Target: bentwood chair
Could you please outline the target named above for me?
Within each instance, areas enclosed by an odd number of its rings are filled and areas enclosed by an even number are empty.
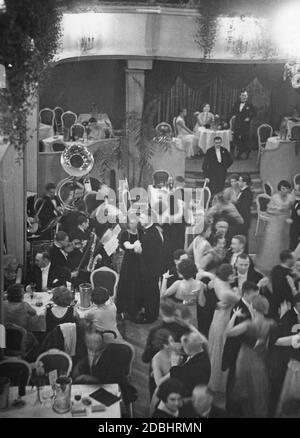
[[[269,196],[271,197],[273,194],[273,188],[270,182],[264,182],[263,185],[264,193]]]
[[[55,115],[53,110],[49,108],[45,108],[41,110],[40,111],[39,113],[40,123],[51,126],[53,127],[54,125],[54,121]]]
[[[273,133],[273,127],[268,124],[262,124],[257,128],[258,146],[257,163],[259,163],[261,156],[264,152],[268,138],[272,137]]]
[[[76,140],[83,139],[85,131],[85,127],[81,124],[80,123],[76,123],[72,125],[70,130],[71,132],[71,138],[76,141]]]
[[[2,360],[0,363],[0,376],[9,378],[11,386],[19,386],[19,396],[24,396],[25,392],[26,386],[28,386],[30,381],[32,372],[30,364],[24,360],[14,357],[13,357]]]
[[[294,187],[297,186],[299,186],[300,184],[300,173],[299,173],[295,175],[293,179]]]
[[[34,366],[38,367],[39,363],[42,363],[46,374],[50,372],[50,371],[57,370],[57,374],[65,374],[69,376],[72,370],[72,360],[70,356],[66,352],[56,349],[51,349],[39,355]]]
[[[54,142],[51,147],[51,148],[53,152],[57,152],[64,151],[66,146],[64,142],[58,141],[59,142]]]
[[[63,108],[62,108],[58,106],[54,108],[54,112],[55,116],[54,122],[55,134],[62,134],[62,122],[61,117],[64,112]]]
[[[119,278],[118,274],[110,268],[104,266],[100,268],[95,270],[91,273],[90,280],[92,287],[92,288],[103,287],[107,289],[111,297],[115,297],[116,295],[117,286]]]
[[[257,235],[259,227],[259,225],[261,221],[265,224],[269,221],[270,217],[267,211],[269,203],[271,199],[271,197],[266,194],[261,194],[256,197],[257,213],[257,221],[256,225],[255,236]]]
[[[61,116],[62,127],[64,138],[64,140],[69,140],[70,138],[70,132],[71,126],[75,124],[77,121],[77,116],[74,112],[70,111],[65,111]]]

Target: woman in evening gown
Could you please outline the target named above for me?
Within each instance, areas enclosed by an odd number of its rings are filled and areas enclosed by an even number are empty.
[[[229,264],[222,264],[217,271],[217,277],[212,281],[214,291],[218,300],[218,301],[211,325],[209,330],[208,341],[208,347],[211,363],[211,374],[209,384],[209,389],[216,394],[225,395],[228,373],[228,371],[223,372],[221,368],[222,362],[223,351],[226,339],[225,330],[230,319],[230,314],[233,307],[240,299],[239,295],[231,289],[230,284],[234,279],[234,272],[232,266]]]
[[[214,121],[214,116],[210,111],[210,105],[207,103],[205,103],[202,108],[202,112],[196,112],[195,114],[197,118],[197,120],[196,124],[194,128],[194,132],[197,133],[199,128],[202,127],[209,128],[213,125]]]
[[[268,273],[276,265],[280,263],[279,256],[282,250],[288,249],[289,243],[289,225],[292,202],[293,198],[290,192],[291,186],[288,181],[280,181],[278,185],[278,193],[275,193],[271,198],[267,211],[270,216],[262,241],[262,245],[256,259],[256,266],[263,272]]]
[[[185,121],[184,117],[185,118],[187,114],[187,110],[186,109],[182,109],[179,114],[176,118],[175,121],[175,125],[177,137],[181,139],[182,141],[183,149],[185,150],[186,156],[187,158],[191,157],[195,155],[195,151],[197,147],[198,141],[197,137],[194,134],[186,125]]]
[[[142,231],[138,229],[138,222],[137,218],[130,218],[128,222],[128,229],[123,232],[120,237],[120,246],[125,252],[121,267],[120,275],[117,292],[117,297],[116,301],[118,313],[126,313],[130,318],[134,318],[137,312],[138,298],[140,283],[140,260],[141,246],[140,242]]]
[[[240,408],[240,414],[242,418],[268,418],[270,384],[269,380],[267,360],[269,335],[275,325],[274,321],[265,317],[268,313],[269,309],[269,303],[265,297],[258,295],[253,298],[250,307],[252,319],[243,322],[235,326],[234,325],[236,318],[241,316],[241,309],[236,309],[228,325],[226,332],[228,337],[234,337],[243,335],[241,347],[238,354],[236,365],[235,380],[232,397],[237,402]]]

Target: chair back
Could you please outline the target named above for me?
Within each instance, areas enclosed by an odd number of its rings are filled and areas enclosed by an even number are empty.
[[[259,215],[264,214],[264,216],[267,212],[267,210],[271,197],[266,194],[261,194],[256,197],[257,210],[258,214]]]
[[[57,152],[64,151],[66,146],[64,142],[54,142],[51,147],[53,152]]]
[[[54,126],[54,121],[55,115],[53,110],[49,108],[45,108],[41,110],[40,110],[39,114],[40,122],[47,125]]]
[[[176,125],[176,121],[177,117],[175,116],[174,118],[173,116],[172,123],[174,131],[174,134],[176,138],[178,135],[177,127]]]
[[[90,281],[92,285],[92,288],[103,287],[107,289],[109,293],[109,295],[114,297],[116,295],[116,291],[119,277],[117,273],[111,269],[107,267],[102,267],[98,269],[97,269],[92,272],[90,277]]]
[[[264,182],[263,186],[264,190],[264,193],[269,196],[271,197],[273,194],[273,188],[271,184],[272,183],[266,182]]]
[[[62,134],[62,122],[61,117],[64,112],[64,110],[60,107],[58,106],[54,108],[54,116],[55,114],[54,123],[55,133]]]
[[[293,179],[294,185],[295,186],[299,186],[300,184],[300,173],[299,173],[295,175]]]
[[[273,131],[273,127],[268,124],[261,124],[257,129],[257,134],[259,147],[264,147],[268,139],[268,138],[272,137]]]
[[[30,364],[24,360],[17,358],[8,358],[0,361],[0,376],[4,376],[10,378],[10,386],[18,386],[23,388],[23,394],[24,396],[25,389],[29,384],[32,372]]]
[[[168,172],[164,170],[157,170],[152,174],[153,184],[155,186],[160,183],[163,182],[165,186],[167,185],[168,181],[168,180],[170,176]]]
[[[5,355],[11,357],[15,356],[20,357],[25,357],[26,350],[26,346],[27,330],[24,328],[12,323],[8,323],[5,325],[6,335],[6,342]]]
[[[72,368],[72,360],[70,356],[66,352],[56,349],[51,349],[39,355],[36,361],[36,368],[40,362],[42,363],[46,374],[50,372],[50,371],[57,370],[58,375],[61,373],[67,374],[69,376],[71,372]]]
[[[171,125],[165,122],[160,122],[155,128],[156,133],[157,137],[167,137],[171,139],[173,135],[173,131],[172,130]]]
[[[77,116],[74,112],[70,111],[65,111],[61,116],[61,120],[63,128],[65,127],[70,129],[72,125],[74,125],[77,121]]]
[[[296,125],[291,128],[291,140],[294,141],[300,141],[300,126],[298,125]]]
[[[71,136],[73,139],[74,140],[83,139],[85,131],[85,129],[83,125],[79,123],[76,123],[71,126]]]

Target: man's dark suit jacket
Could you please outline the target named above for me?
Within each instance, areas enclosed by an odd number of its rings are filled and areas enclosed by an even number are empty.
[[[241,346],[241,341],[242,337],[237,337],[227,338],[224,346],[223,352],[222,363],[222,370],[224,371],[228,369],[234,369],[239,351]],[[244,316],[240,318],[236,318],[234,326],[235,326],[244,321],[248,319],[251,319],[251,315],[249,310],[242,300],[241,300],[233,307],[230,318],[233,314],[233,310],[238,309],[236,308],[241,308]]]
[[[179,418],[198,418],[202,419],[203,418],[227,418],[226,412],[223,410],[213,405],[212,404],[211,409],[208,415],[209,416],[204,417],[199,414],[195,411],[193,406],[191,402],[189,402],[183,406],[180,410],[180,413]]]
[[[232,109],[230,117],[235,116],[234,129],[234,133],[237,134],[241,134],[245,132],[249,131],[252,118],[256,115],[256,110],[254,106],[250,103],[246,101],[246,102],[241,112],[240,109],[239,111],[241,102],[239,99],[239,101],[235,103]],[[249,121],[245,121],[246,118],[249,118]]]
[[[232,165],[233,161],[231,154],[227,150],[227,149],[221,146],[221,156],[222,160],[221,163],[218,162],[215,147],[209,148],[205,154],[202,169],[204,178],[209,178],[210,181],[209,184],[210,189],[213,195],[220,192],[224,189],[227,173],[227,169]]]
[[[61,251],[54,243],[50,248],[49,250],[50,260],[53,265],[56,266],[63,268],[70,268],[68,260]]]
[[[286,278],[287,274],[291,275],[291,270],[287,268],[280,265],[277,265],[272,269],[271,274],[271,279],[273,292],[271,306],[272,314],[277,315],[281,303],[286,300],[292,304],[293,296],[292,291],[290,287]]]
[[[45,196],[37,202],[36,209],[36,214],[41,206],[42,206],[39,216],[40,228],[43,229],[50,223],[50,221],[57,217],[58,215],[55,210],[55,208],[50,197],[49,196]],[[58,207],[60,204],[59,199],[55,196],[55,200]]]
[[[48,276],[47,287],[49,289],[60,286],[65,285],[68,278],[66,274],[62,268],[56,266],[51,263],[49,270]],[[42,288],[42,273],[41,269],[36,266],[35,265],[29,273],[26,280],[26,286],[33,282],[36,286],[36,290],[41,292]]]
[[[81,230],[79,227],[77,227],[71,231],[70,236],[69,236],[71,241],[73,241],[75,239],[82,240],[80,241],[85,241],[89,239],[90,233],[88,230],[86,231]]]
[[[211,366],[209,358],[206,352],[202,352],[197,354],[189,360],[182,365],[176,366],[171,367],[170,372],[170,377],[180,380],[184,385],[186,389],[189,396],[193,393],[192,392],[196,385],[207,385],[209,381],[211,372]]]
[[[144,278],[146,277],[155,278],[160,276],[163,272],[163,243],[159,232],[154,224],[152,226],[145,230],[141,240],[142,248],[142,252],[140,257],[141,267],[141,273]]]
[[[249,187],[246,187],[240,194],[237,201],[236,206],[238,211],[242,217],[244,221],[244,224],[240,225],[240,232],[243,234],[247,235],[250,227],[251,221],[251,208],[253,200],[253,193]]]
[[[247,281],[254,282],[252,283],[258,284],[258,283],[263,277],[263,275],[261,273],[254,269],[254,267],[250,265],[247,275]],[[238,279],[236,279],[232,285],[232,287],[238,287]]]

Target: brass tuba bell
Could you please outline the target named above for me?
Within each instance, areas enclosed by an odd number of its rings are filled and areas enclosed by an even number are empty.
[[[80,178],[90,173],[94,165],[94,158],[92,154],[85,146],[78,144],[73,144],[66,147],[61,156],[60,161],[63,168],[70,176],[60,181],[57,186],[56,194],[65,211],[72,211],[76,209],[76,202],[84,197],[84,187],[80,193],[80,185],[77,181],[77,178]]]

